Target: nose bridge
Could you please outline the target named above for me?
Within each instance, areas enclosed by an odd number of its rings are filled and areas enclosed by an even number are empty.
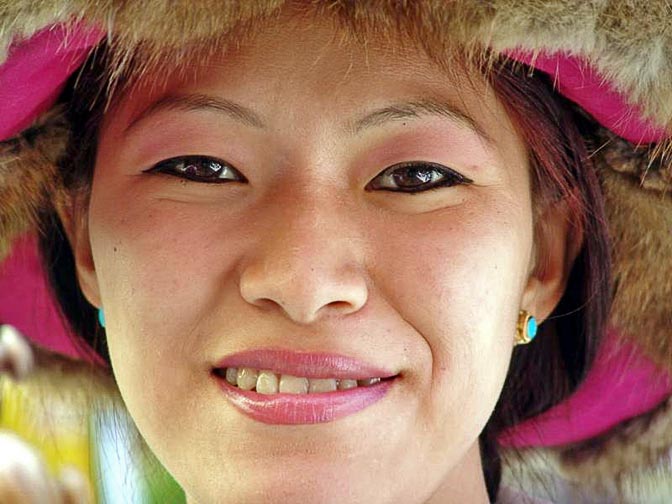
[[[337,313],[346,314],[359,310],[366,302],[368,296],[366,279],[362,261],[362,250],[357,250],[361,241],[356,238],[356,227],[348,216],[347,207],[325,193],[319,194],[297,190],[265,209],[264,225],[260,227],[260,234],[253,247],[248,253],[240,280],[240,295],[249,303],[268,310],[279,309],[296,323],[304,324],[313,322],[319,317]]]

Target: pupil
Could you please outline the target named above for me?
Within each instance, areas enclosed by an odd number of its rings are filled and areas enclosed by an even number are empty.
[[[404,186],[415,186],[424,184],[431,181],[431,171],[423,168],[416,168],[410,167],[394,174],[395,183]]]
[[[200,177],[211,177],[217,174],[221,168],[219,164],[215,162],[209,161],[197,161],[195,162],[191,162],[187,164],[183,167],[183,172],[189,175]]]
[[[186,173],[190,175],[197,175],[198,173],[198,167],[193,164],[190,164],[186,166],[184,170],[185,172]]]

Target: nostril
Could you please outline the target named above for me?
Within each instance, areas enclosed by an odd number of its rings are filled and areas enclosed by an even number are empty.
[[[354,312],[358,309],[356,305],[350,302],[346,301],[338,300],[340,301],[333,301],[326,304],[319,309],[316,316],[338,316],[347,315]]]
[[[329,307],[336,309],[340,311],[341,310],[348,309],[352,307],[352,304],[344,301],[335,301],[327,304],[326,306]]]
[[[254,300],[253,304],[258,307],[264,310],[271,310],[282,306],[282,300],[275,301],[269,298],[259,298]]]

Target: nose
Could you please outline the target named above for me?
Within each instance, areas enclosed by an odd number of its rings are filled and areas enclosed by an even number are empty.
[[[303,204],[297,200],[278,211],[265,213],[270,216],[260,230],[260,235],[245,260],[240,276],[240,295],[249,303],[266,310],[278,309],[297,324],[310,324],[321,318],[355,313],[367,303],[368,288],[357,244],[362,241],[353,237],[353,226],[347,226],[336,208],[328,208],[324,202],[311,205]]]

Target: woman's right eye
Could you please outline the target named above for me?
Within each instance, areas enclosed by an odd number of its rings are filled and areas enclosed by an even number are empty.
[[[162,161],[143,172],[148,173],[159,172],[198,182],[209,183],[247,182],[247,179],[235,168],[230,164],[222,160],[207,156],[194,155],[171,158]]]

